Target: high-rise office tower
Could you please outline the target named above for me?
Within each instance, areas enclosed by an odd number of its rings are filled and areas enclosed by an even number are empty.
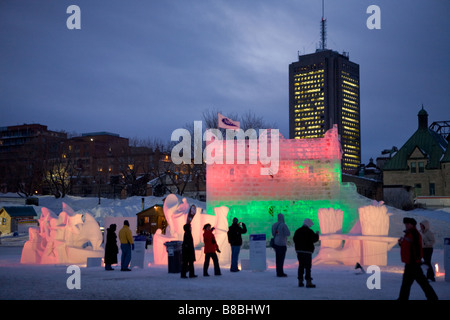
[[[315,53],[298,56],[298,61],[289,64],[289,133],[290,139],[302,139],[322,137],[327,130],[337,125],[343,151],[342,164],[342,173],[355,173],[359,168],[361,160],[360,113],[359,65],[350,61],[347,53],[341,54],[326,48],[326,36],[325,27],[326,21],[322,16],[321,27],[321,46]]]

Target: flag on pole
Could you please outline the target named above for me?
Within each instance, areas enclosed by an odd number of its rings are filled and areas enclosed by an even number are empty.
[[[240,123],[239,121],[235,121],[228,118],[219,113],[218,114],[218,126],[219,128],[228,129],[232,129],[236,130],[240,129]]]

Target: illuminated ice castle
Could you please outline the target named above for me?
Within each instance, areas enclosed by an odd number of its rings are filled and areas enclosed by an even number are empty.
[[[315,228],[319,229],[318,212],[319,208],[330,208],[343,210],[344,214],[342,232],[348,232],[358,219],[358,208],[368,203],[366,199],[357,194],[354,185],[342,184],[341,179],[341,163],[342,153],[338,136],[337,126],[326,132],[323,138],[305,139],[284,139],[281,135],[275,141],[279,145],[278,170],[275,174],[261,175],[261,169],[269,167],[260,161],[260,144],[253,148],[249,140],[229,142],[223,142],[223,153],[228,155],[227,144],[235,146],[233,151],[237,151],[240,143],[244,143],[246,147],[245,163],[239,165],[237,161],[228,161],[221,164],[213,163],[207,165],[207,213],[213,214],[213,207],[223,206],[229,207],[228,221],[236,217],[247,224],[250,233],[265,233],[269,239],[272,224],[277,221],[278,212],[284,214],[286,222],[292,233],[301,226],[305,217],[314,220]],[[267,150],[272,150],[270,145],[274,140],[272,136],[267,134]],[[250,164],[249,159],[259,159],[255,164]],[[238,152],[234,152],[235,160],[237,156]]]

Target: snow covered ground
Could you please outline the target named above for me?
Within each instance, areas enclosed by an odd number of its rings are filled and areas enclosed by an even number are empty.
[[[380,283],[382,289],[368,289],[367,280],[371,274],[364,274],[351,266],[331,265],[323,265],[313,266],[312,272],[316,288],[312,289],[297,287],[297,264],[293,247],[289,248],[285,266],[286,278],[276,278],[274,268],[274,253],[271,248],[267,250],[268,269],[264,272],[243,271],[231,274],[226,266],[222,266],[222,276],[202,277],[202,265],[196,265],[195,270],[199,277],[192,279],[181,279],[179,274],[168,273],[168,267],[151,265],[143,269],[135,268],[130,272],[106,271],[100,267],[81,267],[81,289],[68,289],[66,282],[72,273],[67,273],[67,266],[27,265],[20,265],[21,246],[0,246],[0,277],[1,281],[0,300],[30,299],[34,300],[47,299],[70,299],[149,300],[293,300],[395,300],[398,296],[402,278],[403,266],[400,262],[398,247],[389,252],[389,265],[381,268]],[[439,275],[432,285],[441,300],[450,300],[450,282],[445,282],[443,275]],[[418,285],[414,283],[411,293],[411,300],[424,300],[425,296]],[[443,250],[437,250],[433,260],[443,267]],[[147,264],[152,261],[151,248],[146,253]],[[248,250],[242,250],[242,258],[248,257]],[[213,274],[211,265],[209,274]]]
[[[107,271],[100,267],[80,267],[81,289],[69,289],[66,282],[71,275],[65,265],[20,265],[21,250],[28,236],[13,237],[4,234],[0,248],[0,300],[69,300],[74,299],[89,300],[96,299],[135,300],[221,300],[225,301],[248,300],[393,300],[397,299],[402,279],[403,270],[398,245],[388,252],[388,266],[381,267],[380,281],[381,289],[368,289],[367,282],[371,274],[364,274],[352,266],[334,265],[321,265],[313,266],[312,272],[316,288],[310,289],[297,287],[297,262],[294,249],[289,246],[285,263],[286,278],[276,278],[274,267],[274,252],[269,247],[266,252],[268,268],[265,272],[255,272],[248,270],[230,274],[228,266],[222,266],[222,276],[203,277],[201,264],[196,264],[197,279],[181,279],[179,274],[168,273],[167,266],[154,265],[151,245],[145,252],[145,269],[134,268],[131,272]],[[419,221],[425,218],[429,220],[438,240],[432,261],[438,264],[441,272],[432,286],[441,300],[450,300],[450,282],[444,282],[444,261],[443,238],[450,237],[450,209],[432,210],[417,210],[406,212],[389,207],[389,212],[393,213],[391,219],[390,236],[401,236],[403,228],[402,221],[404,216],[414,217]],[[63,200],[57,200],[52,197],[40,197],[40,205],[59,213],[61,208],[61,201],[68,203],[75,211],[86,210],[100,221],[102,216],[134,216],[141,208],[141,197],[136,197],[125,200],[115,200],[101,199],[101,205],[96,198],[86,198],[68,197]],[[416,282],[412,287],[410,300],[424,300],[425,296]],[[160,198],[146,197],[145,207],[162,202]],[[240,259],[248,259],[249,253],[248,249],[242,249]],[[210,265],[210,274],[214,273]]]

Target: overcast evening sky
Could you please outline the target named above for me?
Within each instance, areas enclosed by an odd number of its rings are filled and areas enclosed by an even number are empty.
[[[0,127],[28,123],[46,124],[50,130],[82,133],[104,131],[116,133],[123,137],[147,139],[155,137],[169,142],[172,131],[202,118],[202,113],[207,109],[220,110],[225,114],[251,112],[277,125],[283,135],[288,139],[288,65],[297,60],[297,53],[314,53],[320,38],[321,0],[127,0],[31,0],[0,0]],[[362,162],[367,164],[370,157],[377,158],[382,150],[394,146],[401,147],[417,128],[417,114],[423,104],[429,115],[429,122],[450,120],[450,61],[450,0],[325,0],[325,9],[328,31],[328,48],[341,52],[349,52],[350,60],[360,65]],[[74,4],[81,8],[81,30],[69,30],[66,25],[68,6]],[[381,8],[381,29],[369,30],[366,25],[368,6],[375,4]]]

